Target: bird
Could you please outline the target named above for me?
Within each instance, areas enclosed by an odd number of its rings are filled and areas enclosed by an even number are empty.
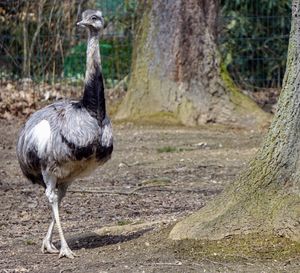
[[[83,94],[80,100],[63,100],[55,102],[33,113],[20,130],[18,138],[16,151],[19,164],[24,176],[32,182],[43,186],[50,205],[52,209],[52,219],[46,235],[43,240],[41,249],[43,253],[59,253],[59,257],[74,258],[75,254],[68,246],[62,229],[59,214],[59,207],[70,183],[79,177],[85,176],[110,159],[113,151],[113,138],[112,125],[106,110],[105,96],[99,45],[100,33],[104,26],[104,20],[101,11],[88,9],[82,13],[82,19],[76,25],[85,28],[88,34],[86,57],[86,69]],[[55,223],[57,227],[60,239],[60,251],[55,247],[52,241],[52,236]]]

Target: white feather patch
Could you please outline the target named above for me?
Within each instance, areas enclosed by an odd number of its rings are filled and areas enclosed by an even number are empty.
[[[103,130],[102,137],[102,145],[106,147],[110,146],[112,143],[112,133],[111,126],[105,125]]]
[[[51,135],[51,130],[49,122],[47,120],[43,120],[40,122],[33,128],[32,133],[32,138],[35,143],[36,143],[39,157],[43,152],[44,152],[50,139]]]

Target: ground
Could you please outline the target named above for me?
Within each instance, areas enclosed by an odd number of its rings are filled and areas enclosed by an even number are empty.
[[[258,255],[246,256],[235,253],[230,257],[223,257],[221,252],[207,252],[210,243],[201,242],[203,253],[196,248],[197,255],[186,255],[193,252],[193,248],[186,250],[185,243],[171,242],[168,238],[168,233],[176,221],[200,208],[222,191],[225,186],[232,181],[255,153],[265,132],[232,129],[223,127],[208,127],[196,128],[148,126],[125,124],[114,124],[115,149],[111,160],[91,176],[74,182],[70,188],[63,202],[61,210],[62,225],[70,246],[78,256],[72,260],[64,258],[58,259],[57,255],[41,253],[40,248],[50,220],[50,211],[43,189],[26,181],[20,172],[15,155],[15,145],[17,132],[22,122],[13,119],[9,121],[0,120],[0,157],[0,272],[123,272],[254,272],[299,272],[299,256],[276,258],[265,253],[260,257],[261,246],[258,246]],[[56,229],[54,243],[59,246],[58,235]]]

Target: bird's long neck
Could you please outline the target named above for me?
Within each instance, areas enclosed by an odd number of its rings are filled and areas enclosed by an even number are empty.
[[[99,46],[99,33],[94,33],[90,31],[89,32],[87,48],[87,53],[86,70],[84,92],[82,102],[85,108],[89,111],[91,115],[97,118],[98,122],[102,122],[105,117],[106,113],[105,99],[104,90],[104,86],[102,73],[100,53]]]

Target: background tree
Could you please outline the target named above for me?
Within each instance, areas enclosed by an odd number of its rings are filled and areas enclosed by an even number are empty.
[[[117,119],[148,119],[155,118],[155,120],[166,119],[173,122],[178,122],[188,125],[197,125],[212,122],[250,126],[256,125],[265,120],[266,116],[251,100],[242,94],[236,89],[227,72],[221,64],[216,42],[217,34],[218,1],[204,0],[190,0],[186,1],[180,0],[166,1],[141,1],[139,5],[143,5],[143,16],[136,37],[133,55],[132,71],[128,92],[117,114]]]
[[[101,9],[105,17],[106,27],[100,43],[103,60],[103,71],[108,89],[117,85],[120,81],[124,83],[123,87],[127,89],[127,76],[130,72],[133,38],[135,34],[137,18],[143,14],[142,9],[144,5],[140,4],[137,10],[137,0],[74,0],[70,1],[2,0],[0,4],[0,59],[1,81],[14,80],[26,77],[30,77],[36,82],[44,81],[75,85],[84,78],[85,64],[82,60],[85,56],[85,37],[75,25],[82,10],[88,7]],[[272,107],[276,100],[278,92],[285,69],[286,56],[290,26],[290,0],[251,1],[245,0],[221,0],[220,5],[221,12],[218,16],[218,45],[222,58],[223,67],[227,69],[236,84],[246,93],[268,111],[273,111]]]
[[[294,240],[300,241],[300,165],[300,107],[300,94],[299,90],[300,82],[300,47],[300,0],[294,0],[292,6],[292,24],[289,43],[287,66],[282,92],[279,101],[277,111],[267,136],[261,148],[237,181],[232,184],[219,196],[198,212],[178,223],[171,232],[170,237],[174,239],[220,239],[230,235],[253,233],[277,235],[285,236]]]

